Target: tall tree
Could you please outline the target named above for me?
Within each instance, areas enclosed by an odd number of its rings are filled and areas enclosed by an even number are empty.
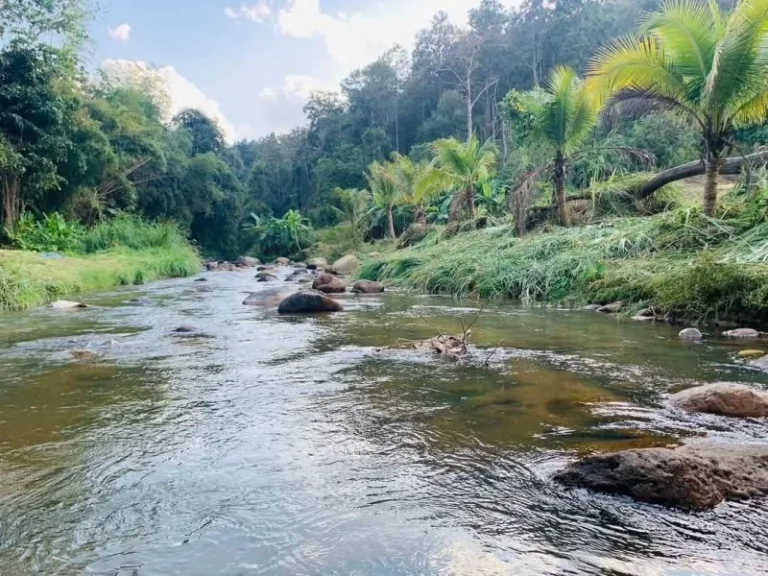
[[[768,0],[742,0],[730,15],[726,16],[715,1],[697,0],[665,0],[661,11],[650,15],[645,23],[643,36],[626,38],[615,42],[597,56],[591,67],[591,88],[600,100],[634,113],[666,108],[695,122],[701,130],[706,168],[704,207],[707,214],[714,214],[717,204],[718,176],[726,149],[732,145],[735,127],[760,124],[768,120],[768,85],[765,80],[768,63]]]
[[[216,121],[197,109],[187,108],[178,113],[172,120],[172,126],[185,130],[191,135],[192,148],[191,152],[193,156],[217,152],[223,149],[226,143],[223,133]]]

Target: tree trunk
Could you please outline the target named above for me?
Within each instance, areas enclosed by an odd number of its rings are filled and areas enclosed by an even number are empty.
[[[559,217],[560,225],[565,227],[570,226],[570,221],[569,217],[565,191],[565,160],[563,156],[562,151],[558,150],[556,156],[554,170],[554,176],[557,208]]]
[[[722,159],[716,156],[713,156],[708,159],[706,166],[704,194],[704,205],[705,213],[709,216],[713,216],[716,210],[717,204],[718,180],[720,166]]]
[[[473,121],[472,117],[473,107],[472,103],[471,80],[471,73],[468,73],[466,81],[467,103],[466,101],[467,111],[467,143],[471,142],[473,134]]]
[[[396,236],[394,224],[393,209],[391,205],[388,208],[388,233],[390,238],[394,239]]]
[[[475,197],[474,188],[471,184],[466,191],[466,200],[470,216],[470,219],[474,222],[476,218],[475,201]]]
[[[21,205],[19,195],[19,184],[17,176],[8,176],[2,177],[2,208],[2,221],[5,227],[12,231],[20,217]]]
[[[639,199],[644,199],[652,195],[665,185],[683,179],[706,174],[706,167],[704,162],[698,160],[669,169],[661,172],[639,187],[634,191]],[[719,174],[739,174],[745,166],[757,167],[768,163],[768,151],[761,151],[744,157],[740,156],[721,159]]]

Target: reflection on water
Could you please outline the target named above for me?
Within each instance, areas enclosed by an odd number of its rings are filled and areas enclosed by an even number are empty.
[[[720,342],[692,345],[679,342],[674,329],[565,310],[523,310],[504,303],[489,303],[471,334],[476,362],[459,366],[411,349],[409,342],[456,331],[475,316],[476,303],[413,295],[343,296],[348,313],[316,318],[278,318],[273,311],[242,307],[243,293],[263,289],[247,274],[208,275],[207,291],[199,291],[189,279],[91,297],[92,309],[66,312],[39,310],[0,318],[0,574],[481,574],[768,574],[768,502],[732,503],[706,514],[691,515],[580,491],[566,492],[548,479],[570,457],[581,452],[673,444],[690,435],[710,434],[738,440],[765,437],[765,423],[683,415],[664,407],[663,395],[699,382],[727,380],[768,384],[768,377],[745,368],[734,358],[746,345]],[[177,338],[170,333],[181,324],[194,324],[213,338]]]

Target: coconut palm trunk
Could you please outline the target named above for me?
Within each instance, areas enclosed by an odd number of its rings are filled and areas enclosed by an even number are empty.
[[[466,191],[466,201],[470,217],[473,222],[476,218],[475,197],[475,193],[474,186],[470,185]]]
[[[559,217],[560,225],[565,227],[570,226],[570,220],[567,206],[565,190],[565,159],[561,150],[557,149],[554,168],[554,178],[557,208]]]
[[[393,239],[396,238],[396,234],[394,225],[393,206],[390,204],[388,207],[388,231],[389,237]]]
[[[718,180],[722,159],[718,156],[711,154],[706,163],[705,183],[704,194],[704,205],[705,213],[710,216],[714,215],[717,206],[718,190]]]

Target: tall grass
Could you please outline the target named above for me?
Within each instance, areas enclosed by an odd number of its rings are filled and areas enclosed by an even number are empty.
[[[446,294],[519,299],[527,303],[546,302],[604,302],[622,300],[631,304],[630,309],[653,304],[673,315],[699,319],[711,316],[768,315],[768,267],[764,263],[768,255],[768,224],[754,225],[754,221],[740,216],[720,219],[707,217],[698,208],[685,208],[647,217],[619,218],[577,228],[559,228],[517,239],[511,226],[483,230],[397,252],[362,266],[361,276],[369,279],[392,280],[410,288]]]
[[[125,215],[102,223],[86,232],[81,239],[82,251],[89,254],[117,248],[126,248],[134,250],[140,250],[152,248],[187,246],[188,242],[175,224],[169,223],[150,223],[135,217]]]

